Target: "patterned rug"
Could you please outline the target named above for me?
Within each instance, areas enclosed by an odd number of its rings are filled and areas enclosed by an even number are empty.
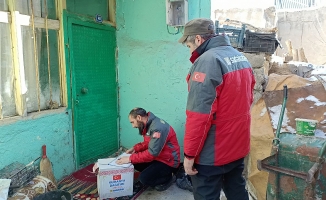
[[[98,198],[97,187],[97,178],[96,174],[92,172],[93,164],[91,164],[86,167],[79,170],[75,172],[61,180],[58,184],[58,189],[70,192],[73,196],[73,200],[96,200],[100,198]],[[133,195],[129,196],[120,197],[111,199],[109,200],[132,200],[137,198],[141,193],[147,189],[147,186],[143,186],[139,181],[135,181],[133,191]],[[134,180],[137,180],[138,176],[139,176],[139,172],[135,172],[134,176]]]

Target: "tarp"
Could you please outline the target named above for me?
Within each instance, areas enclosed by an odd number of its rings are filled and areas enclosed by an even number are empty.
[[[272,140],[274,137],[273,131],[270,120],[264,100],[262,98],[252,107],[251,114],[252,118],[251,127],[251,147],[247,169],[248,169],[248,182],[250,193],[254,194],[258,200],[265,199],[266,190],[268,177],[268,173],[263,171],[259,171],[257,168],[257,160],[259,159],[261,160],[269,156],[270,156],[272,144]]]

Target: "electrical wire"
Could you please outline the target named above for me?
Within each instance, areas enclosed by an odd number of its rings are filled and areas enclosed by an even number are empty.
[[[180,33],[180,29],[181,28],[177,27],[177,31],[174,33],[170,32],[169,29],[169,25],[167,25],[167,32],[172,35],[176,35]]]

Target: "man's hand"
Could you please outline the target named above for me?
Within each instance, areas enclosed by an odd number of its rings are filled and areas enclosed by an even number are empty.
[[[124,153],[130,154],[135,153],[135,151],[133,147],[129,149]]]
[[[130,157],[128,156],[124,156],[120,158],[115,162],[120,165],[130,163]]]
[[[198,171],[194,168],[193,164],[194,166],[194,159],[187,159],[185,156],[184,161],[184,166],[185,172],[189,175],[194,175],[198,173]]]

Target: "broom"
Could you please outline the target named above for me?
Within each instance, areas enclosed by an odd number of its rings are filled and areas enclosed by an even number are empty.
[[[40,168],[41,176],[43,176],[47,178],[52,181],[55,186],[57,187],[57,185],[52,169],[52,165],[49,159],[46,154],[46,145],[43,145],[42,148],[43,155],[41,160],[40,163]]]

